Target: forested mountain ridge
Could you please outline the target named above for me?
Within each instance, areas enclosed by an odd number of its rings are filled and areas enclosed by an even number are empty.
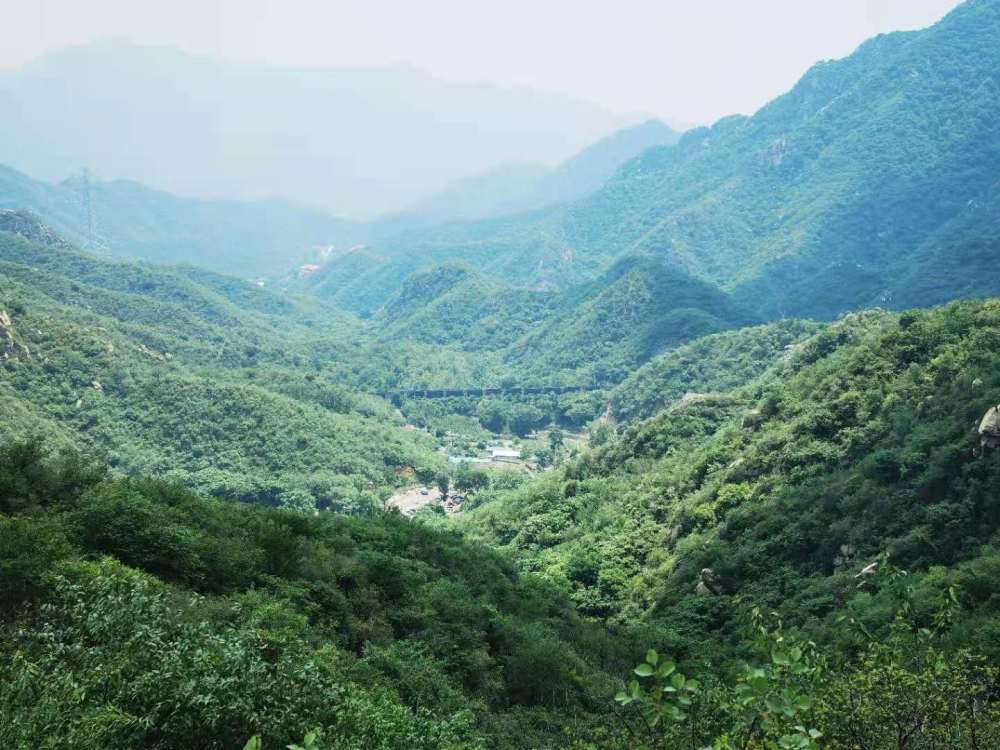
[[[949,737],[948,747],[974,750],[1000,727],[993,703],[974,701],[994,673],[961,648],[996,659],[997,485],[1000,465],[975,434],[979,416],[1000,398],[996,367],[1000,306],[993,300],[896,315],[880,312],[852,315],[798,344],[776,369],[727,393],[680,401],[601,444],[551,473],[507,493],[490,492],[460,518],[462,533],[379,513],[361,519],[238,506],[197,496],[165,481],[112,476],[68,453],[52,454],[32,442],[0,445],[0,615],[9,626],[0,631],[0,738],[16,747],[40,737],[86,746],[220,747],[253,734],[286,745],[316,728],[317,747],[450,749],[601,746],[624,750],[641,741],[610,702],[620,676],[647,647],[669,656],[668,668],[699,676],[688,690],[704,711],[677,717],[649,732],[654,747],[700,748],[722,733],[799,731],[760,708],[770,725],[749,730],[721,692],[742,659],[761,658],[741,620],[751,606],[777,610],[784,623],[763,656],[777,665],[754,672],[772,702],[789,689],[803,696],[793,714],[840,749],[859,733],[878,739],[871,747],[896,748],[883,733],[893,718],[917,715],[914,738]],[[803,663],[802,679],[781,682],[782,647]],[[902,591],[892,565],[907,566],[909,586]],[[890,577],[868,575],[873,559]],[[852,629],[837,623],[843,614],[861,623]]]
[[[675,400],[651,419],[632,424],[593,453],[462,517],[463,526],[516,553],[522,568],[565,580],[583,609],[601,617],[648,618],[669,627],[667,651],[704,659],[705,637],[726,639],[739,597],[777,611],[818,638],[839,639],[831,614],[844,606],[873,623],[880,615],[856,589],[858,571],[882,554],[916,574],[927,596],[947,583],[992,587],[976,577],[995,566],[1000,510],[995,489],[1000,478],[996,451],[980,447],[979,421],[1000,398],[997,343],[1000,308],[996,299],[898,315],[874,312],[852,315],[803,341],[774,369],[736,389]],[[990,593],[966,591],[967,618],[955,624],[954,639],[996,653],[989,640],[997,613]],[[705,569],[719,581],[713,596],[696,592]]]
[[[691,342],[669,349],[628,374],[626,378],[612,389],[609,398],[610,415],[623,422],[632,422],[650,417],[688,394],[694,396],[727,391],[745,384],[791,355],[800,341],[820,330],[821,324],[809,321],[787,320],[764,325],[742,328],[699,338]]]
[[[658,120],[650,120],[643,123],[618,130],[604,137],[553,168],[530,164],[511,164],[460,181],[411,205],[403,214],[376,223],[372,233],[376,240],[394,233],[390,229],[479,219],[534,210],[583,198],[601,188],[622,165],[651,147],[673,144],[681,135]]]
[[[848,310],[879,304],[895,308],[920,302],[918,288],[935,287],[935,302],[961,295],[996,294],[996,275],[988,272],[994,227],[1000,129],[992,104],[996,98],[1000,7],[994,0],[969,0],[929,29],[878,36],[844,59],[816,64],[791,90],[750,117],[734,116],[684,134],[676,145],[651,149],[625,165],[600,191],[578,202],[526,215],[414,232],[378,243],[369,256],[331,265],[317,293],[364,284],[365,294],[332,297],[359,310],[377,308],[412,270],[459,259],[509,283],[531,287],[564,288],[595,278],[622,255],[649,254],[734,293],[766,318],[784,315],[829,318]]]
[[[610,385],[623,379],[631,370],[662,351],[702,336],[756,322],[751,312],[714,287],[649,257],[624,258],[597,279],[559,292],[511,287],[464,264],[446,264],[410,276],[371,321],[378,336],[385,341],[413,341],[443,347],[461,357],[465,353],[490,353],[504,378],[525,384],[578,385]]]
[[[616,165],[638,130],[599,144],[567,168],[577,200],[544,206],[534,176],[523,199],[537,210],[436,226],[357,226],[281,203],[192,201],[121,183],[46,185],[0,170],[0,747],[189,750],[984,750],[1000,746],[1000,295],[1000,123],[995,103],[1000,56],[1000,0],[969,0],[931,29],[874,38],[846,59],[822,63],[754,116],[729,118]],[[77,247],[92,234],[73,196],[92,187],[115,215],[113,254],[192,260],[218,243],[213,267],[255,275],[314,237],[344,230],[354,246],[317,240],[323,264],[263,285],[189,264],[160,265]],[[301,84],[330,95],[328,74],[273,73],[259,130],[284,132]],[[216,77],[164,102],[167,127],[220,82]],[[166,62],[206,72],[202,62],[159,49]],[[380,101],[387,78],[360,73],[366,85]],[[318,132],[313,121],[286,136],[302,143]],[[404,132],[382,155],[389,161],[414,133]],[[230,67],[235,92],[256,78]],[[10,103],[0,75],[0,116]]]
[[[558,296],[554,313],[504,351],[505,360],[514,372],[528,371],[552,378],[558,382],[615,383],[640,364],[667,348],[719,331],[743,326],[755,321],[752,313],[717,288],[651,257],[625,257],[594,281],[567,289]]]
[[[826,317],[851,308],[894,299],[895,285],[920,244],[946,224],[971,211],[994,189],[1000,127],[988,104],[996,95],[994,76],[1000,53],[994,41],[1000,30],[1000,5],[990,0],[972,0],[927,30],[886,35],[870,40],[846,59],[815,65],[791,91],[748,118],[730,117],[713,127],[688,133],[677,147],[650,152],[629,165],[617,180],[590,200],[579,204],[565,223],[567,244],[605,254],[616,246],[645,250],[667,258],[747,299],[762,301],[762,312]],[[978,265],[964,268],[966,280],[979,295],[997,292]],[[965,237],[955,234],[949,242],[951,253],[958,252]],[[920,272],[930,277],[935,269],[925,265]]]
[[[402,466],[431,471],[440,463],[422,434],[403,430],[401,418],[385,403],[357,392],[347,373],[362,347],[359,324],[340,312],[296,303],[244,282],[196,269],[165,269],[141,264],[102,260],[66,246],[33,243],[19,234],[0,232],[0,306],[10,318],[9,332],[23,352],[4,358],[0,390],[5,412],[24,416],[0,423],[5,437],[39,435],[110,463],[118,472],[167,474],[216,496],[273,504],[364,508],[381,503],[375,490],[392,487]]]
[[[168,264],[187,263],[245,278],[283,276],[299,264],[316,259],[318,250],[332,245],[343,251],[364,240],[367,231],[362,224],[335,218],[323,212],[277,200],[242,201],[183,198],[126,181],[103,181],[79,176],[54,184],[35,180],[15,170],[0,165],[0,209],[32,210],[74,244],[112,256],[137,258]]]

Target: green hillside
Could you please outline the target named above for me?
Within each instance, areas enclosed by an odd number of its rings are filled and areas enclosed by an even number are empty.
[[[508,287],[465,266],[451,264],[416,273],[405,281],[396,295],[389,300],[376,319],[381,337],[409,340],[439,345],[454,345],[469,351],[498,350],[508,346],[549,316],[559,302],[553,294]]]
[[[255,734],[269,747],[285,747],[317,729],[326,748],[480,750],[549,742],[587,728],[593,695],[606,693],[611,679],[600,668],[626,665],[628,648],[576,614],[563,593],[539,577],[520,576],[503,556],[466,542],[457,534],[386,514],[357,520],[333,514],[314,516],[213,501],[157,479],[113,479],[73,458],[49,455],[33,443],[0,444],[0,735],[8,747],[102,747],[239,748]],[[604,644],[603,659],[596,659],[596,644]]]
[[[320,211],[277,200],[244,201],[202,200],[184,198],[145,187],[135,182],[89,180],[85,188],[79,176],[56,184],[38,181],[12,169],[0,165],[0,209],[32,210],[73,243],[112,256],[137,258],[160,263],[187,263],[244,278],[279,276],[316,257],[318,248],[333,245],[343,250],[364,240],[366,230],[363,225],[336,218]],[[90,214],[86,210],[85,190],[89,192]]]
[[[559,382],[582,379],[601,383],[618,382],[632,369],[664,349],[717,331],[738,327],[752,321],[752,316],[717,289],[650,258],[625,258],[596,281],[575,287],[559,296],[557,312],[509,349],[504,356],[513,370],[550,378]]]
[[[269,747],[303,740],[319,748],[522,748],[526,747],[701,748],[719,736],[771,738],[822,735],[830,747],[847,749],[860,735],[876,748],[893,748],[892,721],[914,716],[913,747],[982,748],[1000,737],[1000,719],[988,691],[996,675],[998,482],[997,450],[980,448],[977,420],[1000,396],[997,370],[1000,304],[994,300],[897,315],[877,312],[849,317],[808,338],[772,370],[726,393],[683,400],[531,483],[474,496],[456,528],[377,512],[365,518],[305,514],[207,499],[163,480],[131,478],[30,441],[0,445],[0,656],[0,738],[10,746],[230,747],[256,735]],[[688,703],[666,699],[663,725],[645,725],[632,702],[660,715],[648,692],[620,692],[620,679],[650,646],[640,677],[659,670]],[[715,335],[721,353],[734,351],[733,341]]]
[[[649,618],[670,627],[667,650],[697,657],[705,636],[727,641],[738,596],[779,613],[817,638],[837,638],[831,615],[844,606],[873,623],[881,616],[877,605],[856,590],[856,573],[882,554],[915,574],[927,591],[972,578],[994,565],[998,515],[996,487],[1000,465],[995,451],[982,453],[976,428],[982,415],[1000,399],[997,343],[1000,305],[995,301],[955,304],[931,312],[869,313],[848,317],[804,341],[773,370],[730,391],[682,399],[650,419],[628,427],[595,452],[462,518],[464,526],[519,556],[521,567],[565,581],[583,611],[614,619]],[[962,601],[967,610],[952,636],[993,653],[993,594],[969,592]],[[706,568],[722,582],[717,597],[695,593]],[[714,341],[728,349],[725,336]]]
[[[265,503],[356,508],[379,502],[375,491],[394,485],[396,469],[406,466],[432,471],[438,464],[431,441],[402,429],[401,417],[382,401],[359,394],[346,366],[360,350],[358,325],[339,312],[304,307],[249,284],[190,269],[162,269],[139,264],[107,261],[69,249],[37,244],[11,233],[0,233],[0,308],[7,310],[17,350],[3,361],[0,396],[6,410],[25,418],[2,421],[0,432],[8,436],[44,434],[109,462],[117,471],[129,474],[167,474],[213,495]]]
[[[729,390],[750,381],[781,361],[802,339],[819,330],[820,324],[806,321],[790,320],[706,336],[662,353],[634,371],[612,390],[610,398],[610,412],[617,420],[630,421],[650,417],[671,403],[690,393],[709,393]]]
[[[596,277],[623,255],[648,254],[731,292],[768,319],[783,315],[829,318],[848,310],[877,304],[892,307],[927,303],[918,290],[931,289],[936,302],[960,296],[997,294],[996,275],[985,271],[996,250],[993,234],[1000,131],[992,103],[999,94],[994,73],[999,63],[1000,6],[990,0],[969,0],[930,29],[878,36],[844,59],[816,64],[792,89],[750,117],[737,116],[685,133],[675,146],[650,149],[624,166],[599,192],[569,205],[504,219],[451,225],[381,240],[365,260],[331,264],[318,279],[317,291],[355,310],[375,309],[394,292],[409,270],[458,259],[516,286],[565,288]]]
[[[173,196],[126,182],[40,182],[0,167],[0,748],[37,750],[993,750],[1000,738],[1000,0],[966,0],[930,29],[877,36],[843,59],[816,63],[792,89],[750,116],[732,116],[679,137],[657,121],[615,133],[557,167],[504,169],[459,183],[402,213],[363,226],[281,201],[211,201]],[[284,194],[400,206],[425,186],[503,162],[496,149],[572,150],[573,139],[611,116],[555,95],[433,80],[412,70],[304,70],[216,64],[168,49],[108,43],[72,50],[0,78],[0,106],[26,159],[50,166],[85,147],[121,158],[157,132],[164,147],[136,170],[186,166],[185,179]],[[136,94],[86,120],[96,91]],[[190,114],[223,100],[233,105],[211,126]],[[139,139],[108,151],[126,121]],[[531,128],[509,118],[532,109]],[[69,141],[52,136],[79,122]]]

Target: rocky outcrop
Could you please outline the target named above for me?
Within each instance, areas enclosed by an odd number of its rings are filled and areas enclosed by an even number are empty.
[[[66,248],[70,246],[58,233],[42,222],[38,216],[32,212],[27,210],[0,209],[0,230],[17,234],[30,241],[49,246],[62,248]]]
[[[5,360],[15,358],[26,358],[30,356],[30,350],[28,346],[20,343],[16,337],[12,317],[4,310],[0,310],[0,359]]]
[[[978,430],[982,448],[995,448],[1000,447],[1000,405],[992,407],[986,412],[981,421]]]
[[[711,568],[703,568],[700,573],[699,580],[696,586],[695,593],[700,596],[708,596],[724,594],[724,586],[718,575]]]

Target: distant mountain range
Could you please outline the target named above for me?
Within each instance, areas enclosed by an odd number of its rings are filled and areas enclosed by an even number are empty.
[[[819,63],[789,92],[750,117],[733,117],[680,136],[656,121],[626,129],[596,143],[554,169],[521,165],[453,184],[447,191],[413,204],[412,210],[365,226],[282,202],[199,201],[158,193],[128,182],[91,182],[99,250],[157,261],[196,263],[243,276],[282,276],[292,291],[314,296],[370,319],[377,338],[448,349],[491,381],[505,368],[528,378],[613,384],[660,352],[706,334],[788,317],[829,319],[849,310],[875,306],[899,308],[1000,293],[1000,276],[994,272],[1000,247],[1000,120],[995,113],[1000,63],[1000,4],[986,0],[970,0],[929,30],[878,36],[841,61]],[[7,170],[0,174],[0,208],[31,208],[79,246],[91,237],[78,180],[49,186]],[[288,273],[305,261],[316,266],[295,278]],[[450,376],[435,371],[435,383],[448,382]]]
[[[619,130],[603,138],[552,169],[539,164],[521,163],[509,164],[456,182],[441,190],[414,203],[401,214],[378,223],[379,233],[385,235],[403,228],[409,229],[454,221],[482,219],[534,210],[587,197],[603,186],[623,164],[652,147],[676,143],[681,135],[659,120],[649,121]]]
[[[750,117],[734,116],[685,134],[676,145],[650,148],[623,166],[602,188],[582,200],[525,214],[418,230],[381,240],[361,254],[337,259],[310,280],[316,291],[357,310],[377,309],[413,270],[458,260],[507,283],[531,288],[562,289],[597,278],[617,260],[629,255],[647,255],[727,292],[764,319],[785,315],[831,317],[847,310],[876,305],[898,308],[964,296],[1000,293],[1000,277],[995,272],[1000,232],[1000,121],[994,105],[1000,95],[1000,4],[989,0],[970,0],[928,30],[879,35],[845,59],[817,64],[791,90]]]
[[[0,208],[32,210],[74,244],[102,253],[166,263],[189,263],[247,278],[284,278],[302,264],[320,262],[329,252],[341,254],[371,241],[464,218],[500,215],[569,201],[593,193],[623,164],[650,146],[676,141],[677,134],[659,121],[649,121],[603,138],[556,167],[513,165],[456,184],[411,206],[408,211],[371,223],[346,220],[319,209],[276,199],[246,200],[215,200],[181,197],[126,180],[103,181],[78,173],[58,183],[44,182],[0,164]]]
[[[0,119],[4,124],[0,161],[45,180],[60,180],[82,167],[90,167],[107,179],[127,178],[162,190],[205,198],[286,198],[340,213],[369,216],[400,209],[455,180],[518,160],[555,164],[628,122],[600,107],[558,95],[481,84],[445,82],[411,69],[287,69],[225,63],[186,54],[175,48],[142,46],[112,41],[71,48],[44,56],[15,72],[0,74]]]
[[[320,247],[336,245],[345,249],[363,240],[367,231],[363,225],[334,217],[324,212],[276,200],[244,201],[217,201],[182,198],[128,181],[104,182],[78,176],[56,184],[38,181],[7,167],[0,166],[0,209],[31,209],[75,245],[106,255],[137,258],[163,263],[188,263],[246,278],[276,276],[288,272],[292,267],[314,258]]]

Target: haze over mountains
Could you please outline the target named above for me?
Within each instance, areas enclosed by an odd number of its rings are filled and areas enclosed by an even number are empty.
[[[0,146],[0,161],[44,180],[57,181],[86,166],[106,178],[135,180],[153,188],[201,198],[283,198],[321,207],[334,213],[369,216],[398,209],[455,180],[517,160],[554,165],[626,122],[597,106],[556,95],[485,85],[442,82],[411,69],[299,70],[228,64],[188,55],[176,49],[108,41],[48,54],[19,70],[0,75],[0,114],[6,134]]]
[[[455,182],[443,190],[422,199],[409,206],[400,219],[430,225],[460,220],[472,220],[529,211],[586,197],[603,186],[623,164],[651,147],[675,143],[681,135],[662,122],[652,120],[614,132],[594,143],[555,167],[547,167],[541,164],[519,163],[504,165],[488,172]]]
[[[164,263],[189,263],[247,278],[278,276],[315,257],[320,248],[336,243],[346,248],[363,241],[368,231],[364,225],[335,217],[324,211],[280,200],[209,200],[180,197],[126,180],[102,181],[78,174],[58,183],[42,182],[8,167],[0,166],[0,208],[32,210],[76,245],[106,255],[137,258]]]
[[[898,307],[1000,291],[992,266],[998,210],[995,175],[1000,167],[1000,127],[992,106],[1000,50],[989,42],[1000,29],[996,5],[973,1],[929,29],[877,37],[843,60],[818,64],[789,92],[750,117],[733,117],[680,136],[655,120],[602,138],[556,167],[524,166],[494,170],[411,204],[410,210],[364,225],[281,202],[211,202],[177,198],[124,182],[92,184],[92,199],[111,252],[167,262],[192,262],[249,277],[286,277],[304,261],[317,262],[320,269],[293,283],[295,289],[388,324],[392,337],[405,330],[421,341],[493,350],[507,363],[543,361],[564,379],[620,377],[667,346],[685,338],[785,315],[826,318],[867,305]],[[30,207],[73,239],[85,233],[78,183],[45,186],[8,171],[0,200],[5,207]],[[642,323],[616,333],[623,309]],[[433,269],[458,263],[461,271]]]
[[[504,215],[570,201],[597,191],[620,166],[650,146],[674,142],[679,135],[658,121],[650,121],[614,132],[552,168],[541,165],[510,165],[454,184],[411,205],[407,211],[367,223],[340,218],[327,211],[279,199],[239,200],[182,197],[126,180],[103,181],[79,172],[55,184],[39,180],[0,164],[0,208],[33,210],[78,245],[103,253],[169,263],[192,263],[249,278],[281,278],[305,263],[320,260],[328,253],[342,254],[365,243],[408,231],[470,218]]]
[[[732,117],[685,134],[676,146],[653,148],[624,166],[601,190],[578,202],[519,217],[449,226],[386,240],[369,250],[369,259],[341,258],[311,280],[332,290],[365,288],[365,295],[345,292],[358,305],[378,305],[411,268],[460,258],[483,271],[518,284],[562,288],[594,277],[623,255],[646,254],[736,295],[769,316],[785,314],[828,316],[862,305],[908,306],[919,302],[926,293],[942,301],[939,277],[973,295],[998,292],[980,226],[995,226],[1000,125],[992,104],[998,93],[995,71],[1000,63],[1000,12],[993,2],[967,3],[928,30],[883,35],[868,42],[849,58],[815,65],[796,86],[751,117]]]

